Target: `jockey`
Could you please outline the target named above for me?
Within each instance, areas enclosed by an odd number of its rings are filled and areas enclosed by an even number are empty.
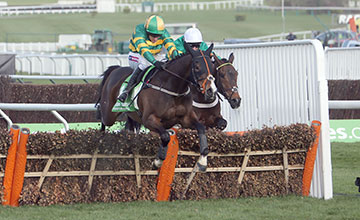
[[[146,20],[145,24],[141,24],[137,25],[130,41],[129,49],[130,49],[128,56],[130,67],[134,69],[131,77],[126,87],[123,91],[118,98],[122,102],[126,101],[128,94],[140,73],[146,68],[151,65],[154,65],[157,69],[162,70],[164,62],[160,61],[165,58],[161,52],[164,46],[172,58],[178,55],[174,42],[167,30],[165,29],[165,25],[163,20],[160,16],[152,15]]]
[[[186,30],[183,36],[179,37],[175,42],[175,44],[176,48],[181,55],[181,53],[185,53],[187,52],[185,46],[185,44],[189,44],[187,45],[194,50],[198,50],[199,49],[203,51],[205,51],[208,49],[208,45],[204,42],[203,41],[202,34],[198,28],[190,28]],[[214,52],[212,52],[211,55],[214,55]],[[221,59],[220,56],[219,59]]]

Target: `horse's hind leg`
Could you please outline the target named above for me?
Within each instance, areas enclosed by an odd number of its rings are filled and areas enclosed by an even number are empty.
[[[101,129],[99,130],[104,131],[105,131],[105,126],[102,122],[101,125]]]
[[[155,131],[160,135],[161,141],[160,147],[156,158],[154,161],[154,165],[158,168],[161,167],[163,160],[165,160],[167,151],[168,144],[170,141],[170,135],[167,130],[163,127],[161,121],[160,123],[160,119],[153,115],[150,115],[150,116],[142,118],[142,120],[144,123],[145,127],[149,128],[150,130]]]
[[[167,131],[163,128],[161,128],[159,132],[161,140],[161,142],[156,159],[154,160],[154,164],[157,168],[161,167],[162,164],[166,157],[168,146],[169,141],[170,143],[170,135],[168,131]]]

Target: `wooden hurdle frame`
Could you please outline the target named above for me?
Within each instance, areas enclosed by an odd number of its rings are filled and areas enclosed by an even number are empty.
[[[128,155],[116,155],[118,154],[111,155],[99,154],[96,152],[93,154],[83,154],[63,156],[45,155],[27,155],[28,160],[38,159],[36,160],[48,160],[42,172],[25,172],[24,177],[39,177],[38,187],[41,188],[46,177],[84,176],[88,176],[88,189],[90,190],[92,186],[94,176],[108,176],[131,175],[135,175],[136,177],[137,186],[141,188],[141,176],[146,175],[158,175],[158,170],[141,170],[140,158],[141,159],[145,158],[150,159],[156,158],[152,156],[145,156],[132,154]],[[289,171],[292,170],[304,169],[304,164],[290,165],[288,163],[288,154],[295,153],[306,153],[306,150],[302,149],[286,150],[285,148],[282,150],[260,151],[252,151],[248,149],[243,153],[225,154],[209,153],[208,157],[244,157],[241,167],[208,167],[207,172],[239,172],[238,184],[242,183],[246,171],[247,172],[270,171],[283,170],[284,172],[286,188],[288,188]],[[91,159],[90,169],[82,171],[49,171],[52,162],[58,159]],[[117,171],[101,170],[96,170],[96,163],[99,158],[104,159],[134,159],[135,170],[121,170]],[[283,154],[283,164],[275,166],[261,166],[251,167],[247,166],[250,156],[258,156],[273,155],[276,154]],[[184,167],[180,168],[175,168],[175,173],[189,173],[193,172],[194,167]],[[188,151],[179,151],[178,156],[189,156],[200,157],[199,153]],[[6,155],[0,155],[0,160],[6,159]],[[4,177],[4,173],[0,173],[0,177]]]

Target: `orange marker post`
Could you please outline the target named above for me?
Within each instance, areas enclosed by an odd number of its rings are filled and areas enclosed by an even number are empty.
[[[10,205],[11,192],[12,188],[13,179],[15,167],[16,155],[18,144],[18,140],[20,128],[18,125],[13,125],[10,129],[10,134],[12,137],[12,142],[8,150],[8,154],[6,160],[5,172],[3,181],[4,191],[4,195],[2,205]]]
[[[19,204],[18,199],[19,201],[20,194],[22,190],[26,165],[26,159],[27,155],[26,148],[27,141],[30,133],[30,130],[26,128],[22,128],[21,130],[19,144],[17,150],[16,160],[15,167],[14,176],[12,186],[10,204],[12,206],[16,206],[16,208]]]
[[[166,157],[160,169],[157,186],[157,201],[168,201],[169,199],[171,188],[171,184],[172,184],[175,171],[175,167],[177,162],[178,153],[179,149],[177,135],[176,137],[177,129],[175,128],[171,128],[174,132],[175,133],[170,136],[170,140],[168,146]]]
[[[233,136],[231,135],[236,135],[236,134],[241,136],[245,134],[245,131],[236,131],[234,132],[226,132],[225,131],[226,135]]]
[[[320,134],[321,126],[321,122],[319,121],[314,120],[313,122],[312,120],[312,126],[315,130],[316,136],[316,138],[313,144],[308,150],[306,157],[304,169],[303,174],[302,195],[305,196],[309,196],[310,189],[313,172],[315,160],[316,160],[316,156],[318,147]]]

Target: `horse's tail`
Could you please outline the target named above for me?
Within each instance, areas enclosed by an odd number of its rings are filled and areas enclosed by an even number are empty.
[[[100,76],[103,76],[103,78],[99,86],[99,97],[95,105],[96,106],[98,105],[101,99],[101,96],[102,90],[107,79],[110,75],[112,71],[120,67],[119,65],[115,65],[108,67],[108,69]]]

